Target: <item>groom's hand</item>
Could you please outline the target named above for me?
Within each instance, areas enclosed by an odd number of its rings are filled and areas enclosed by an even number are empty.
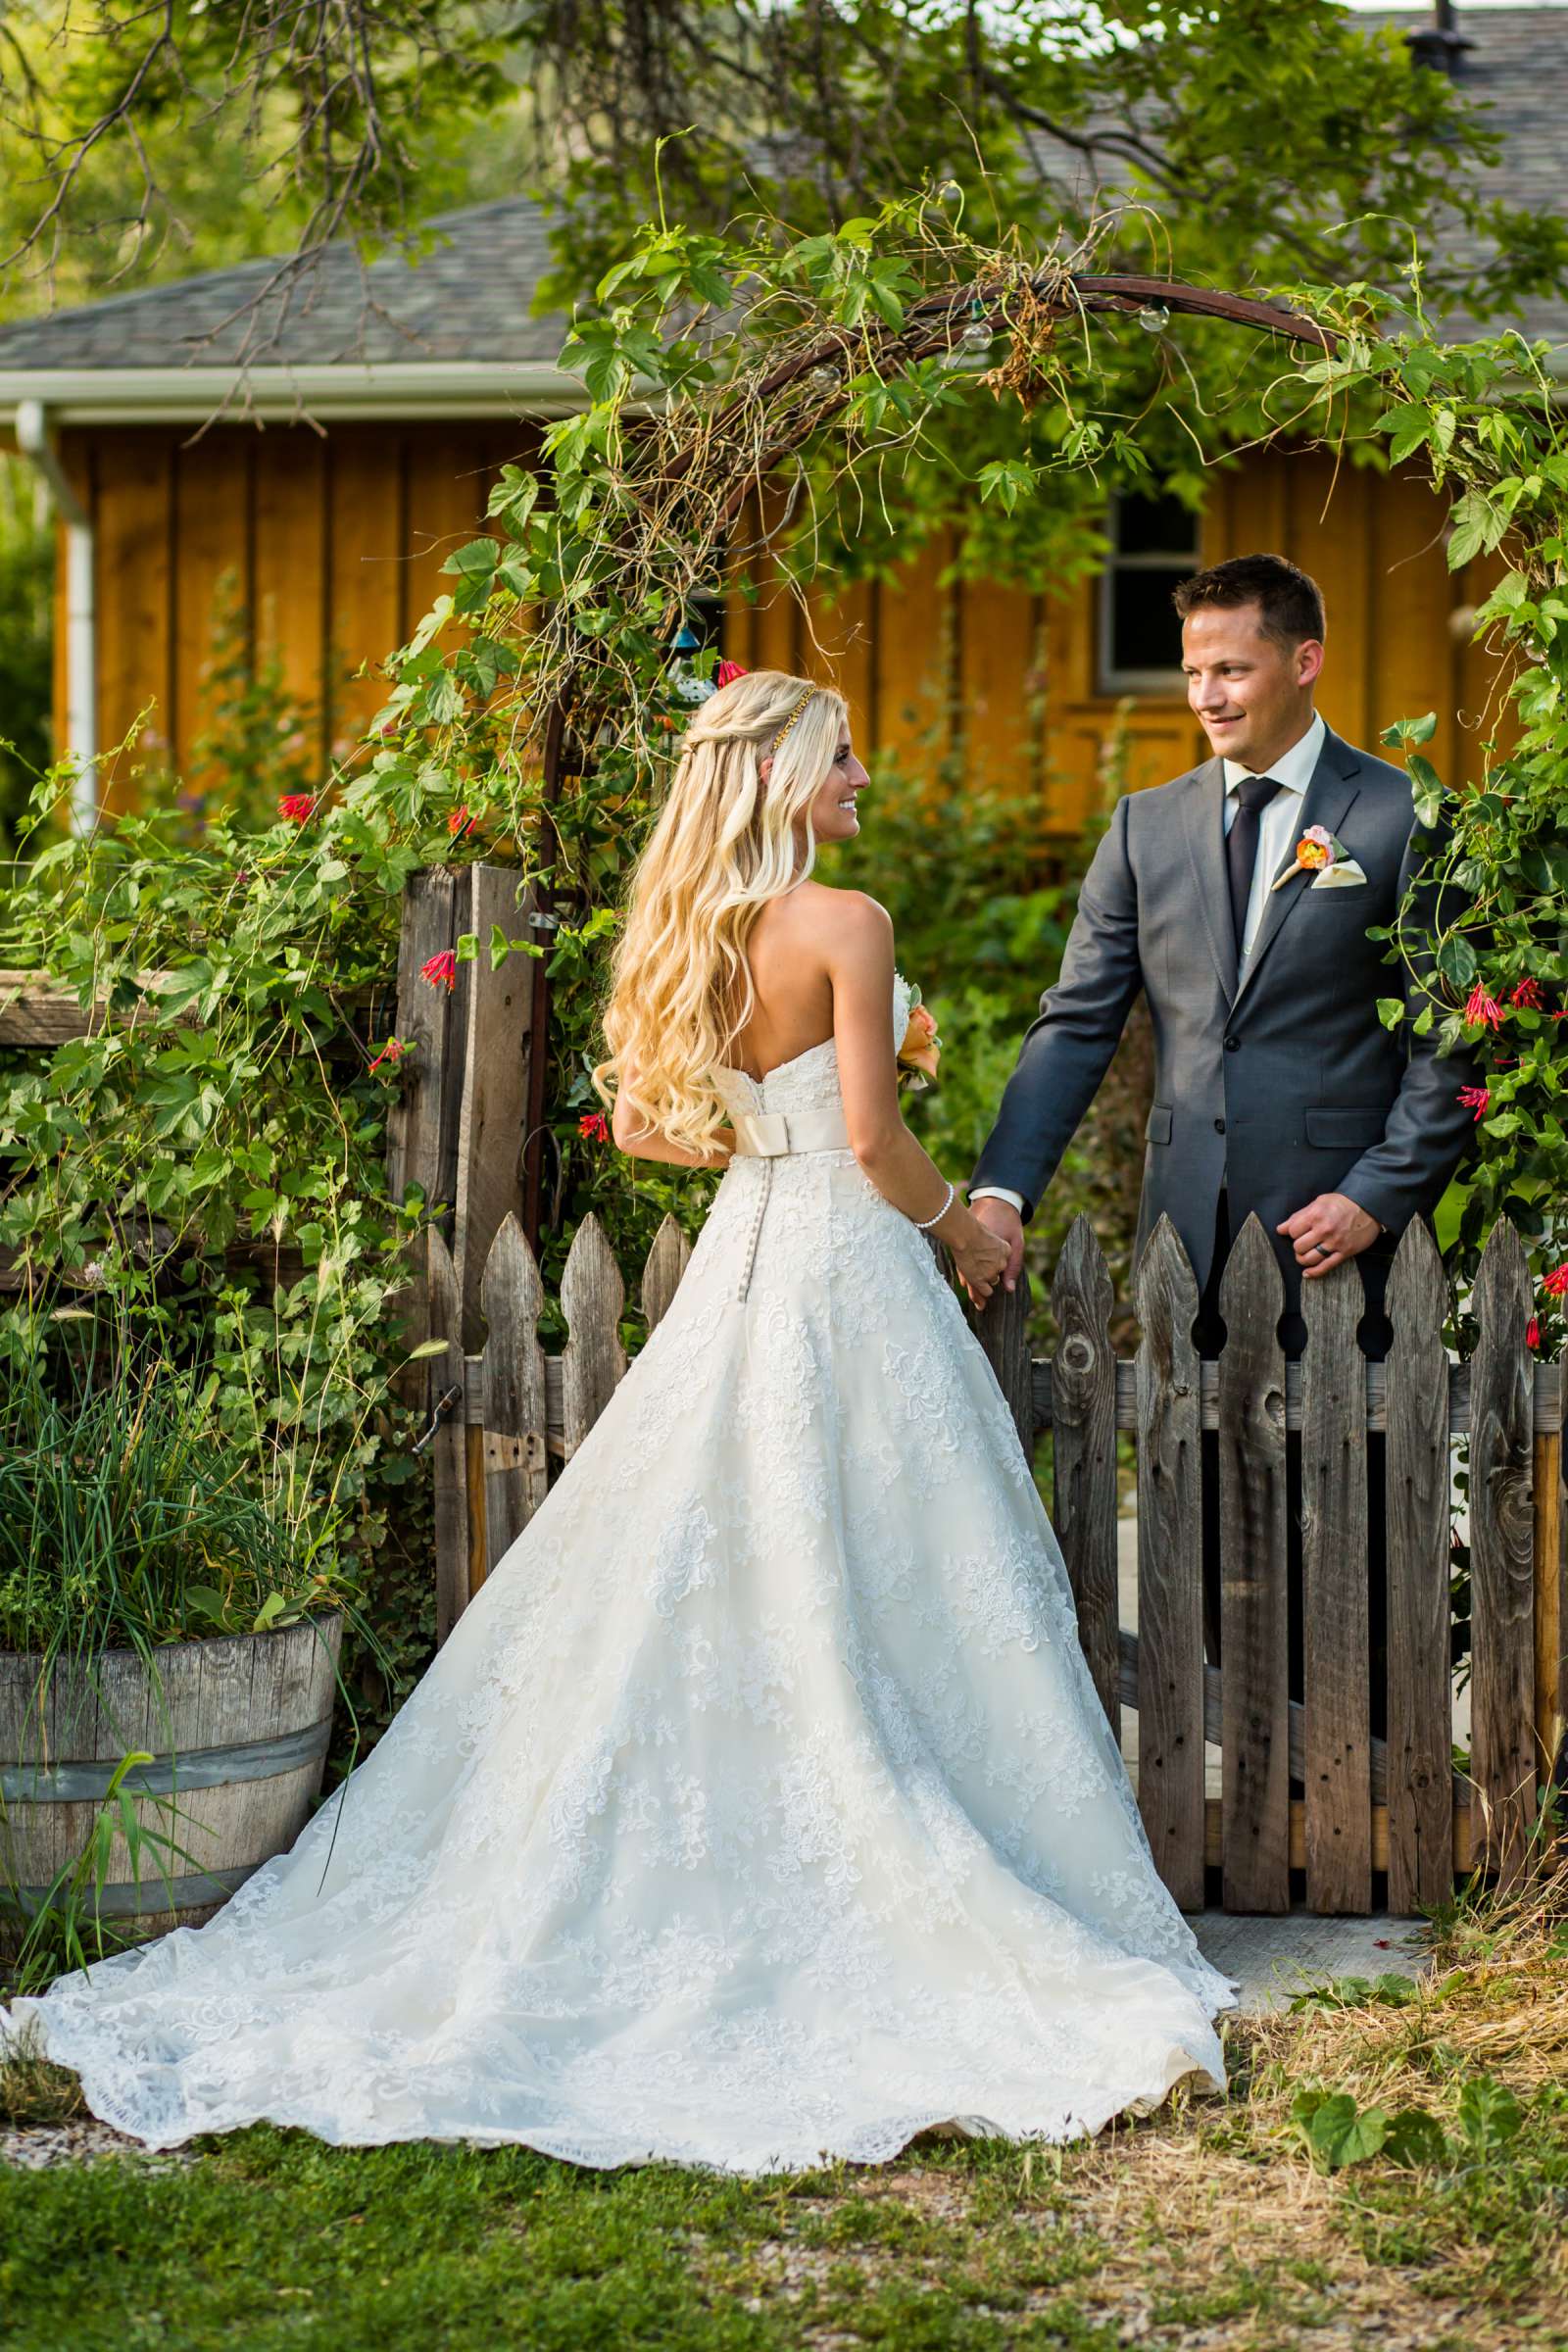
[[[1024,1252],[1024,1227],[1018,1211],[1008,1202],[994,1196],[987,1196],[971,1202],[972,1211],[978,1221],[1006,1246],[1008,1254],[1002,1276],[1003,1287],[1009,1292],[1014,1291],[1022,1267]],[[971,1298],[977,1306],[986,1302],[971,1292]]]
[[[1277,1225],[1276,1232],[1291,1237],[1304,1279],[1324,1274],[1367,1248],[1382,1230],[1377,1220],[1344,1194],[1327,1192]]]

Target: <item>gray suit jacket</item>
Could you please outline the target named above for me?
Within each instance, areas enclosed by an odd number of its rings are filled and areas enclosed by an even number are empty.
[[[1368,875],[1367,886],[1318,890],[1300,873],[1271,895],[1240,988],[1224,854],[1222,762],[1215,757],[1168,784],[1123,797],[1084,877],[1058,981],[1043,996],[971,1180],[1018,1191],[1030,1217],[1102,1080],[1140,988],[1150,1001],[1156,1056],[1137,1247],[1141,1250],[1161,1211],[1171,1215],[1202,1287],[1212,1258],[1217,1192],[1226,1186],[1232,1234],[1255,1210],[1278,1252],[1293,1312],[1300,1281],[1292,1244],[1274,1226],[1323,1191],[1343,1191],[1390,1229],[1359,1260],[1371,1298],[1380,1300],[1389,1258],[1405,1224],[1434,1208],[1461,1153],[1474,1117],[1455,1098],[1476,1073],[1462,1055],[1438,1056],[1434,1039],[1381,1026],[1376,999],[1402,994],[1414,1013],[1412,974],[1365,931],[1391,921],[1429,844],[1414,829],[1410,784],[1403,771],[1329,733],[1303,801],[1300,823],[1333,831]]]

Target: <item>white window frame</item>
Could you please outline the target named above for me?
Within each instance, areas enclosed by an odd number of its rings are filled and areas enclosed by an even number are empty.
[[[1121,571],[1168,570],[1187,562],[1194,572],[1200,567],[1200,536],[1202,519],[1196,514],[1191,515],[1193,538],[1191,551],[1170,550],[1123,556],[1118,548],[1120,493],[1113,493],[1106,520],[1106,534],[1111,546],[1098,585],[1096,662],[1096,691],[1101,698],[1111,699],[1130,693],[1145,693],[1168,699],[1185,699],[1185,676],[1181,667],[1143,669],[1117,669],[1111,663],[1115,577]]]

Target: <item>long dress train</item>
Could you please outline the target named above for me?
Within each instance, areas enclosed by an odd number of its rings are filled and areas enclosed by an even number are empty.
[[[1063,1563],[996,1379],[920,1234],[871,1185],[847,1148],[777,1148],[780,1136],[831,1133],[841,1106],[832,1040],[756,1081],[725,1075],[732,1110],[772,1123],[774,1156],[738,1156],[725,1174],[673,1303],[532,1522],[492,1574],[373,1752],[321,1807],[290,1851],[260,1868],[211,1922],[68,1975],[10,2014],[78,2074],[93,2112],[155,2148],[267,2117],[343,2144],[424,2137],[519,2142],[593,2167],[663,2158],[736,2174],[889,2157],[933,2123],[1021,2139],[1065,2140],[1156,2105],[1179,2079],[1225,2087],[1214,2014],[1233,2000],[1157,1874],[1121,1757],[1083,1660]]]

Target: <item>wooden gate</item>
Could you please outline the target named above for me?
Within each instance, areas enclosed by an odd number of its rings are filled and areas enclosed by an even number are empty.
[[[1199,1290],[1176,1232],[1162,1219],[1138,1269],[1139,1353],[1118,1362],[1108,1338],[1114,1296],[1099,1244],[1084,1216],[1071,1229],[1052,1286],[1059,1345],[1049,1360],[1029,1356],[1026,1290],[997,1295],[977,1328],[1027,1446],[1053,1433],[1054,1525],[1069,1569],[1083,1646],[1112,1728],[1137,1709],[1140,1807],[1161,1874],[1185,1909],[1202,1907],[1205,1867],[1219,1865],[1227,1910],[1285,1911],[1294,1869],[1304,1872],[1307,1907],[1325,1913],[1369,1912],[1383,1873],[1387,1910],[1397,1915],[1444,1898],[1458,1869],[1517,1870],[1563,1735],[1562,1367],[1535,1362],[1526,1340],[1531,1286],[1519,1236],[1504,1222],[1491,1237],[1473,1302],[1480,1338],[1467,1362],[1446,1354],[1443,1270],[1427,1229],[1413,1225],[1401,1240],[1388,1293],[1395,1341],[1385,1363],[1366,1361],[1355,1345],[1363,1293],[1353,1264],[1304,1287],[1305,1355],[1287,1363],[1275,1336],[1284,1305],[1282,1275],[1254,1217],[1232,1249],[1220,1295],[1230,1342],[1218,1363],[1200,1362],[1191,1338]],[[536,1338],[544,1289],[515,1216],[499,1229],[477,1287],[486,1344],[465,1350],[465,1289],[440,1234],[428,1236],[429,1327],[449,1348],[426,1363],[436,1456],[439,1618],[442,1635],[540,1504],[552,1471],[580,1446],[627,1367],[619,1336],[625,1287],[596,1218],[577,1231],[561,1285],[565,1348],[547,1355]],[[1468,1446],[1473,1740],[1467,1775],[1452,1768],[1449,1577],[1456,1440]],[[1387,1440],[1388,1739],[1368,1736],[1366,1435]],[[1202,1430],[1218,1432],[1223,1657],[1236,1673],[1204,1666],[1201,1627]],[[1288,1697],[1286,1433],[1300,1432],[1304,1702]],[[1138,1635],[1121,1628],[1117,1576],[1118,1433],[1131,1438],[1136,1458]],[[642,1274],[641,1300],[650,1329],[667,1309],[690,1251],[666,1217]],[[1222,1748],[1222,1794],[1205,1794],[1204,1740]]]

